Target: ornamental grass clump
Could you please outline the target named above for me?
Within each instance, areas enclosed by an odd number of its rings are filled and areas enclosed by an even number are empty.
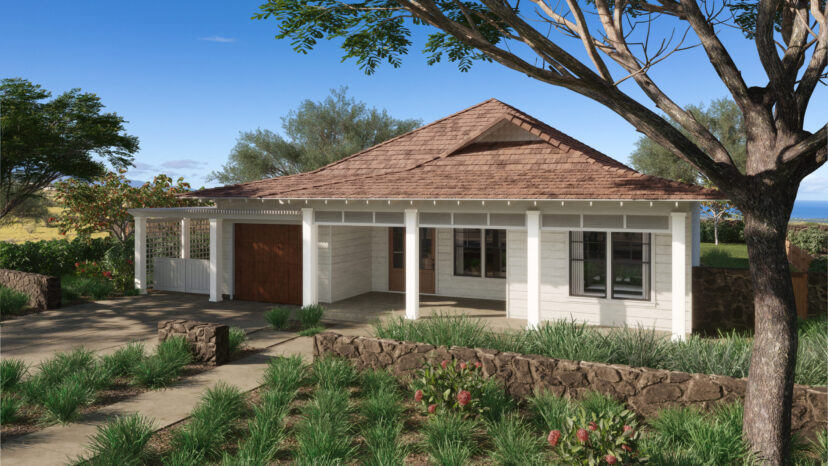
[[[800,384],[828,386],[828,320],[820,318],[800,322],[799,335],[799,342],[795,373],[795,382]]]
[[[318,327],[325,310],[324,307],[318,304],[304,306],[298,310],[298,318],[303,328],[308,329],[314,327]]]
[[[153,421],[138,414],[133,414],[126,416],[120,416],[109,420],[106,424],[97,427],[96,432],[90,439],[86,455],[76,460],[76,464],[95,466],[102,465],[122,466],[141,465],[149,463],[154,456],[152,451],[148,446],[149,441],[153,434],[155,429]]]
[[[716,374],[739,378],[748,376],[753,339],[747,336],[734,331],[727,333],[719,333],[718,338],[705,338],[691,335],[684,341],[672,342],[666,368],[671,370],[694,373]]]
[[[496,421],[487,423],[486,429],[492,445],[491,457],[497,464],[505,466],[528,466],[549,464],[549,460],[545,458],[543,439],[534,433],[520,416],[516,414],[509,414]]]
[[[273,307],[265,313],[265,320],[276,330],[281,330],[285,329],[292,312],[292,309],[288,307]]]
[[[357,379],[357,375],[356,371],[349,361],[335,356],[327,355],[313,362],[311,369],[311,374],[314,382],[321,390],[331,390],[344,389],[354,384]]]
[[[16,389],[18,385],[23,379],[27,371],[27,366],[23,361],[16,359],[10,358],[0,361],[0,391],[5,392],[12,391]]]
[[[556,320],[542,323],[537,328],[525,331],[525,347],[522,352],[529,354],[537,354],[562,359],[578,361],[609,362],[612,356],[611,346],[606,342],[606,338],[597,331],[589,327],[584,323],[578,323],[574,320]]]
[[[404,412],[404,408],[399,402],[399,396],[395,391],[387,390],[381,390],[369,394],[362,402],[360,406],[360,413],[363,417],[365,422],[370,425],[384,422],[394,424],[400,421]]]
[[[129,375],[141,361],[146,358],[145,346],[142,343],[134,341],[116,351],[112,354],[101,357],[103,365],[113,377],[120,377]]]
[[[573,414],[573,406],[571,401],[559,396],[547,390],[535,391],[531,396],[526,398],[526,402],[530,413],[530,419],[536,430],[548,432],[550,431],[563,429],[567,419]]]
[[[253,408],[253,417],[248,423],[248,436],[240,442],[236,454],[232,456],[225,452],[222,461],[222,465],[237,465],[241,466],[267,464],[273,460],[287,436],[284,420],[289,412],[289,406],[295,396],[295,392],[287,392],[272,390],[268,390],[262,396],[260,404]]]
[[[229,330],[229,350],[230,354],[236,353],[238,351],[242,348],[242,346],[247,339],[247,335],[245,331],[238,327],[231,327]]]
[[[189,350],[188,343],[184,337],[172,337],[159,344],[156,348],[155,354],[140,361],[133,368],[131,372],[134,384],[154,389],[166,387],[176,380],[185,366],[192,362],[192,355]]]
[[[0,285],[0,316],[13,315],[17,315],[28,306],[29,299],[27,295],[4,286]]]
[[[479,443],[475,436],[480,427],[479,423],[473,418],[464,416],[460,413],[449,411],[436,416],[429,416],[422,429],[424,437],[424,450],[428,452],[435,463],[442,465],[461,465],[468,464],[470,459],[478,450]]]
[[[338,464],[348,463],[355,456],[357,449],[353,442],[350,419],[352,408],[350,404],[348,391],[337,389],[318,389],[308,404],[302,408],[302,419],[296,427],[297,454],[295,463],[301,465]]]
[[[186,462],[200,459],[208,461],[213,460],[221,456],[222,447],[234,432],[236,421],[247,412],[246,396],[237,388],[223,383],[219,383],[212,388],[207,390],[191,414],[191,418],[183,428],[175,433],[172,439],[173,454],[170,459],[176,462]]]
[[[395,391],[399,390],[399,382],[395,376],[385,369],[367,369],[360,372],[359,377],[359,382],[362,389],[363,393],[369,396],[374,393],[385,391]]]
[[[367,453],[360,464],[368,466],[402,466],[406,458],[410,452],[410,447],[402,442],[400,438],[403,428],[403,422],[387,422],[383,421],[369,426],[362,430],[362,435],[365,441]]]
[[[56,421],[62,423],[66,423],[72,421],[77,418],[79,409],[91,403],[94,398],[94,388],[84,380],[83,374],[79,373],[78,376],[68,378],[56,385],[48,388],[42,395],[40,403],[46,411],[44,416],[46,421]]]
[[[411,383],[414,394],[414,399],[430,414],[445,411],[458,411],[467,413],[480,414],[484,408],[481,404],[481,400],[485,383],[480,368],[480,363],[462,362],[443,360],[440,364],[434,365],[429,362],[417,372]]]
[[[275,357],[270,359],[264,373],[263,382],[271,389],[276,391],[291,392],[295,392],[303,383],[307,369],[299,355],[293,355],[288,357]]]
[[[376,337],[407,341],[414,341],[427,343],[437,346],[461,346],[473,348],[480,347],[505,350],[505,348],[495,347],[491,344],[494,340],[493,334],[480,319],[471,318],[463,314],[455,314],[438,311],[428,319],[410,320],[400,317],[385,319],[374,324],[374,333]]]
[[[4,425],[15,422],[18,418],[18,412],[22,405],[22,401],[17,398],[17,397],[7,393],[4,393],[2,397],[0,397],[0,425]]]
[[[615,364],[623,364],[635,367],[642,367],[659,368],[663,367],[669,356],[671,343],[666,337],[658,335],[654,328],[647,328],[640,326],[632,328],[626,326],[620,329],[612,330],[604,339],[609,348],[610,356],[608,362]]]

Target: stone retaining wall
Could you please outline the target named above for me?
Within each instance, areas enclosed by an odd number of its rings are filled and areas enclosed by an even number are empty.
[[[329,353],[349,359],[359,368],[392,368],[395,374],[404,376],[422,367],[427,360],[437,363],[445,359],[482,363],[483,374],[487,377],[494,376],[501,380],[509,393],[519,399],[537,390],[546,389],[562,396],[577,398],[590,391],[598,391],[624,402],[633,410],[644,417],[652,416],[661,408],[673,405],[692,405],[708,408],[715,403],[736,401],[744,397],[746,380],[714,375],[697,374],[587,362],[569,361],[534,355],[526,355],[479,348],[449,347],[384,339],[347,336],[326,332],[314,336],[314,357]],[[825,427],[828,420],[828,394],[825,387],[811,387],[797,385],[794,390],[793,429],[809,433]]]
[[[61,304],[61,289],[60,278],[8,269],[0,269],[0,285],[10,288],[25,294],[29,297],[29,306],[42,311],[48,309],[59,308]]]
[[[166,320],[158,322],[158,341],[162,342],[171,337],[178,336],[185,336],[195,361],[215,365],[224,364],[229,358],[229,327],[225,325],[185,320]]]

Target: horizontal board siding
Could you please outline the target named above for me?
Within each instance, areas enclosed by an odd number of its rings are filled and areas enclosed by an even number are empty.
[[[506,279],[455,276],[453,264],[453,229],[447,228],[436,229],[437,244],[436,251],[436,294],[443,296],[501,300],[506,300]],[[508,264],[511,259],[507,248],[507,278],[508,276]],[[514,232],[510,231],[507,234],[507,243],[509,235]]]
[[[372,236],[368,227],[341,226],[330,227],[331,235],[330,262],[330,299],[334,302],[371,291],[372,285]]]

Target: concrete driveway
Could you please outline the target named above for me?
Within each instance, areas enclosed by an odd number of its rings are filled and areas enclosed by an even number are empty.
[[[157,292],[148,295],[129,297],[86,303],[24,316],[0,323],[0,354],[4,358],[18,358],[33,366],[58,351],[66,351],[82,345],[91,350],[106,352],[134,340],[145,340],[154,344],[157,333],[157,321],[169,319],[186,319],[218,323],[240,327],[248,331],[268,326],[262,314],[273,304],[241,301],[227,301],[212,303],[203,295]]]

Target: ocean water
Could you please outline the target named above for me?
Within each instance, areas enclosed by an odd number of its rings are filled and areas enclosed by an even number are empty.
[[[794,205],[791,217],[792,220],[802,220],[819,221],[828,223],[828,201],[816,200],[797,200]]]

